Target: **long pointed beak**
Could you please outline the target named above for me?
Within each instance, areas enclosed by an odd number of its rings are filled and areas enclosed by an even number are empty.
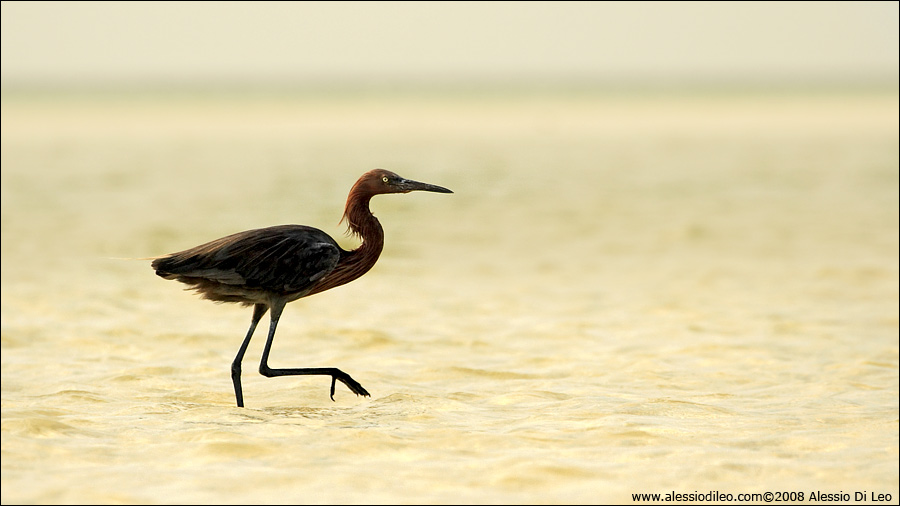
[[[405,193],[413,191],[426,191],[442,193],[453,193],[452,191],[446,188],[439,186],[421,182],[405,179],[403,179],[396,187]]]

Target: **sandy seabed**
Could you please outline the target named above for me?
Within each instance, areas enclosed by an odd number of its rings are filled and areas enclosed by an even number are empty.
[[[628,503],[636,493],[804,493],[837,493],[898,495],[898,98],[892,93],[553,94],[372,96],[297,94],[201,97],[188,94],[94,96],[4,95],[2,106],[2,503]],[[376,197],[372,208],[386,229],[386,249],[372,272],[348,285],[290,304],[280,322],[270,363],[274,367],[341,367],[366,387],[373,397],[359,398],[340,386],[332,403],[327,378],[265,378],[255,373],[264,338],[259,329],[244,363],[245,409],[236,408],[228,368],[250,321],[250,309],[209,303],[154,275],[144,258],[176,251],[240,230],[287,223],[318,226],[353,248],[338,222],[347,190],[361,173],[376,166],[453,189],[454,195],[420,193]]]

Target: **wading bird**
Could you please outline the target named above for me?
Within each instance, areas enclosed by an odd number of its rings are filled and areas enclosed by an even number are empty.
[[[157,275],[187,284],[204,298],[217,302],[234,302],[254,307],[250,327],[231,366],[231,371],[238,408],[244,405],[240,378],[242,360],[257,325],[266,312],[270,311],[270,326],[258,372],[267,377],[298,375],[323,375],[332,377],[330,394],[333,401],[335,382],[339,380],[357,395],[370,396],[368,392],[346,373],[336,368],[300,368],[272,369],[267,364],[277,324],[286,304],[295,300],[336,287],[357,279],[371,269],[383,251],[383,228],[368,207],[373,195],[417,191],[453,193],[447,188],[405,179],[390,171],[378,169],[363,174],[350,190],[342,220],[347,220],[349,231],[362,239],[361,246],[351,251],[342,250],[334,239],[321,230],[303,225],[282,225],[240,232],[179,252],[155,258],[152,263]]]

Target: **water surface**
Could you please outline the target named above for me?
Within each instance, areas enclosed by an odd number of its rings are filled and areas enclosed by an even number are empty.
[[[631,493],[869,492],[898,494],[898,103],[896,94],[817,94],[618,95],[416,96],[119,96],[114,98],[4,95],[2,111],[2,503],[259,503],[631,502]],[[259,330],[244,360],[245,409],[236,408],[228,368],[250,321],[250,309],[209,303],[156,276],[143,258],[175,251],[244,229],[287,223],[315,225],[352,247],[338,222],[347,190],[361,173],[377,166],[453,189],[454,195],[421,193],[376,197],[372,208],[386,229],[386,249],[375,269],[351,284],[288,305],[280,322],[270,363],[274,367],[342,367],[373,395],[360,399],[340,386],[331,403],[328,378],[265,378],[255,373],[264,338]]]

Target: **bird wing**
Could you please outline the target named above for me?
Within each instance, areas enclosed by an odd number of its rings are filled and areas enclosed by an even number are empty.
[[[303,291],[313,286],[316,282],[334,269],[341,257],[341,249],[331,237],[318,229],[297,225],[285,225],[241,232],[180,252],[155,260],[152,265],[160,276],[189,281],[183,278],[203,279],[224,284],[288,293]]]

